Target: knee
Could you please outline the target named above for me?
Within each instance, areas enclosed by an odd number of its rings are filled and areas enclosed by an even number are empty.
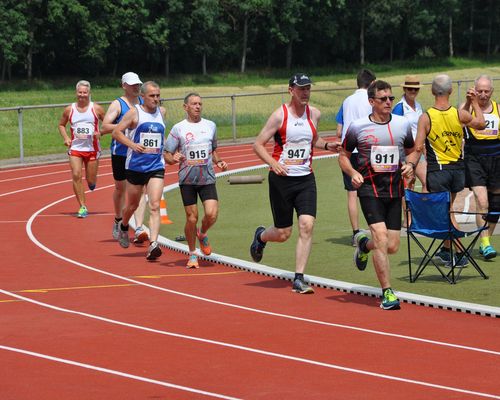
[[[213,211],[206,214],[205,213],[205,218],[210,224],[214,224],[216,222],[218,215],[217,211]]]
[[[186,215],[186,220],[188,224],[196,225],[198,221],[198,215],[195,213],[190,213]]]
[[[154,212],[159,212],[160,206],[160,200],[150,200],[149,203],[150,212],[156,213]]]
[[[395,243],[388,244],[387,249],[388,254],[394,254],[398,252],[400,244],[399,242]]]
[[[290,228],[278,229],[277,242],[283,242],[287,241],[290,237],[292,232],[291,227]]]
[[[304,222],[299,222],[299,233],[300,235],[305,237],[309,237],[312,235],[314,226],[314,221],[306,221]]]

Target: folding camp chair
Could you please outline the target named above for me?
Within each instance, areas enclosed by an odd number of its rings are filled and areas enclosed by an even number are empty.
[[[415,282],[429,264],[432,264],[449,283],[454,284],[458,280],[463,269],[461,265],[462,257],[466,257],[469,262],[484,279],[489,279],[472,256],[472,251],[482,231],[488,228],[487,222],[481,227],[472,231],[465,232],[455,227],[452,222],[451,215],[455,211],[450,211],[451,196],[449,192],[420,193],[409,190],[405,190],[407,221],[412,221],[407,229],[408,251],[408,259],[410,282]],[[435,262],[434,257],[441,247],[445,240],[449,240],[451,244],[450,253],[451,261],[443,266]],[[422,250],[424,256],[413,275],[412,271],[411,240]],[[460,239],[471,236],[472,240],[466,247]],[[422,236],[432,239],[430,245],[425,246]],[[478,213],[462,212],[455,213],[476,215]]]

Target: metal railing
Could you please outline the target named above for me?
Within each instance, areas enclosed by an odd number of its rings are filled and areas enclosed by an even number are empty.
[[[238,141],[237,125],[238,127],[238,118],[237,99],[249,97],[276,96],[280,96],[282,103],[286,102],[288,97],[288,91],[286,87],[281,90],[277,91],[250,93],[238,93],[219,95],[203,95],[203,100],[228,99],[230,103],[231,125],[232,141]],[[19,140],[19,162],[23,164],[25,160],[24,137],[24,113],[42,109],[65,108],[69,103],[62,104],[54,104],[19,106],[0,108],[0,112],[17,112],[18,116],[17,120]],[[342,93],[342,97],[336,96],[335,101],[332,101],[333,113],[336,113],[341,103],[343,98],[347,96],[344,92],[353,92],[357,87],[345,87],[317,88],[313,87],[313,93],[322,93],[337,92]],[[461,103],[463,95],[467,89],[462,88],[463,84],[471,84],[475,80],[469,79],[454,81],[454,87],[457,86],[456,95],[456,102],[457,106]],[[162,104],[174,103],[183,101],[183,97],[162,98]],[[106,105],[111,103],[111,101],[97,102],[102,105]],[[430,85],[431,82],[421,82],[425,85]],[[500,78],[491,78],[495,81],[500,79]],[[399,85],[395,85],[392,87],[399,87]],[[270,108],[269,112],[273,111]]]

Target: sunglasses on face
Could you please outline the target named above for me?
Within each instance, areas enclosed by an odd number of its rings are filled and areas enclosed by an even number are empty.
[[[373,97],[373,99],[376,99],[382,101],[380,102],[385,102],[389,99],[391,102],[395,100],[395,97],[393,96],[384,96],[380,97]]]
[[[405,90],[415,92],[417,92],[421,89],[417,88],[405,88]]]

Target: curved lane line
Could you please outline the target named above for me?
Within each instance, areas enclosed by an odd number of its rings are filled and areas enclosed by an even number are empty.
[[[284,354],[229,343],[166,331],[155,329],[111,319],[104,317],[79,311],[64,308],[40,302],[0,289],[0,293],[20,299],[40,306],[67,313],[73,314],[113,324],[163,335],[188,340],[245,351],[271,357],[293,361],[362,375],[389,380],[449,391],[489,398],[500,399],[500,396],[483,392],[479,392],[453,387],[405,378],[342,366]],[[0,345],[1,348],[5,347]]]
[[[500,356],[500,352],[486,349],[444,342],[375,330],[340,324],[333,323],[305,318],[258,309],[225,302],[215,300],[169,289],[161,287],[116,274],[90,266],[64,256],[54,251],[41,243],[35,236],[32,231],[32,224],[38,215],[50,207],[74,197],[74,195],[70,195],[47,205],[37,211],[30,217],[26,226],[26,231],[28,236],[32,242],[44,251],[64,261],[82,268],[112,277],[121,280],[168,293],[186,297],[197,300],[219,305],[261,314],[304,322],[320,325],[352,330],[367,333],[419,342],[448,347],[480,352]],[[102,187],[95,190],[102,190],[106,187]]]
[[[89,364],[61,358],[13,347],[0,345],[1,350],[9,351],[44,359],[56,362],[70,365],[118,376],[153,384],[198,394],[216,398],[231,400],[239,400],[238,398],[226,396],[221,394],[214,393],[179,385],[131,374],[106,368],[96,366]]]

